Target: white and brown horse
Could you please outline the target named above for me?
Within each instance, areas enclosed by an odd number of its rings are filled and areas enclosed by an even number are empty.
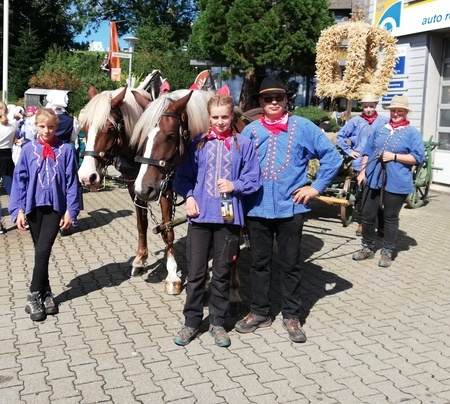
[[[142,114],[145,108],[151,102],[150,95],[144,90],[130,90],[124,87],[114,91],[105,91],[98,94],[92,86],[89,91],[90,100],[84,109],[80,121],[86,135],[86,148],[83,154],[83,161],[78,172],[80,182],[92,191],[99,190],[103,183],[107,167],[114,162],[120,162],[115,166],[121,173],[128,188],[130,196],[134,201],[134,182],[140,166],[133,162],[138,150],[130,146],[131,135],[136,123]],[[148,256],[147,239],[148,220],[146,208],[135,207],[137,220],[138,238],[138,247],[131,271],[132,276],[141,274],[144,269],[145,262]]]
[[[174,195],[171,184],[176,168],[190,139],[199,136],[207,131],[209,124],[209,115],[207,109],[207,102],[214,92],[198,90],[179,90],[163,95],[149,105],[136,125],[131,142],[142,153],[136,160],[142,165],[134,185],[135,194],[141,201],[158,201],[161,205],[162,217],[162,223],[166,225],[161,233],[166,245],[168,274],[165,283],[165,291],[169,294],[179,294],[181,290],[181,280],[176,273],[178,269],[173,250],[174,234],[172,223],[174,219]]]

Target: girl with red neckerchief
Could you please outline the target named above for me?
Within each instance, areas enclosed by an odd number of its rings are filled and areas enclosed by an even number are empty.
[[[54,301],[49,281],[49,262],[52,247],[59,231],[69,228],[80,211],[80,203],[78,189],[77,163],[74,149],[56,136],[56,129],[58,125],[58,118],[54,111],[50,109],[44,108],[37,111],[35,120],[37,133],[36,139],[26,143],[23,147],[14,172],[9,208],[13,223],[15,222],[19,230],[25,230],[28,223],[35,249],[35,256],[33,272],[25,310],[33,321],[44,321],[47,315],[53,315],[58,313],[58,308]]]
[[[210,119],[210,127],[207,133],[198,139],[192,140],[177,170],[173,185],[173,189],[186,199],[185,210],[189,222],[187,240],[188,281],[186,287],[186,300],[183,312],[185,319],[184,324],[174,339],[175,344],[183,346],[189,344],[198,334],[203,317],[206,273],[211,245],[213,255],[212,279],[210,284],[211,292],[209,299],[209,332],[214,338],[215,344],[221,347],[229,347],[231,341],[223,324],[229,311],[231,266],[235,263],[238,254],[240,229],[244,226],[244,212],[242,198],[257,191],[261,185],[260,165],[252,141],[235,132],[233,124],[233,111],[234,105],[231,96],[215,94],[208,102],[207,107]],[[222,197],[225,193],[231,199],[224,207]]]

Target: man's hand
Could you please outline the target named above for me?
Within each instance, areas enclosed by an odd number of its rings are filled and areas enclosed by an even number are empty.
[[[316,189],[311,186],[306,186],[299,188],[293,192],[293,201],[296,203],[300,204],[304,204],[306,205],[310,199],[315,197],[319,195],[319,193]]]

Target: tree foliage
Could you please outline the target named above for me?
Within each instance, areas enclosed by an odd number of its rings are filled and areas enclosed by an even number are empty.
[[[110,0],[99,0],[93,3],[85,0],[74,0],[75,7],[84,25],[90,27],[95,33],[95,27],[105,21],[117,21],[117,27],[119,36],[130,32],[136,32],[138,28],[148,25],[155,27],[165,26],[170,27],[176,35],[176,38],[187,38],[190,33],[190,27],[196,16],[196,4],[195,0],[150,0],[132,1]]]
[[[201,13],[194,25],[191,40],[192,46],[203,58],[224,59],[232,65],[234,73],[253,70],[260,68],[269,68],[275,71],[287,71],[293,74],[309,75],[314,69],[314,61],[315,45],[320,35],[321,30],[332,24],[334,20],[328,10],[329,0],[282,0],[278,1],[266,0],[201,0],[200,5]]]
[[[10,96],[14,99],[23,96],[23,92],[28,88],[28,79],[35,73],[47,50],[53,45],[67,49],[71,48],[74,33],[81,29],[77,18],[73,15],[69,0],[10,0],[9,5],[9,77],[8,81]],[[0,30],[3,40],[3,25]],[[0,5],[3,15],[3,1]]]
[[[264,76],[267,69],[283,77],[291,76],[296,74],[311,77],[315,69],[315,45],[323,29],[335,22],[329,10],[329,0],[200,0],[199,5],[201,13],[193,28],[190,40],[191,51],[202,58],[217,61],[225,60],[230,66],[230,73],[246,76],[246,78],[255,82],[255,77]]]
[[[93,85],[98,91],[111,90],[117,88],[125,82],[112,82],[108,74],[104,72],[100,69],[104,54],[103,52],[76,52],[64,50],[55,46],[45,54],[45,59],[36,75],[31,78],[29,83],[31,87],[54,89],[62,89],[71,91],[68,109],[72,112],[78,113],[88,102],[88,91],[89,85]]]

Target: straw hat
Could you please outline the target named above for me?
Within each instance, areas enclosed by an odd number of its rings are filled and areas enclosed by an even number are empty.
[[[412,110],[409,106],[409,101],[407,97],[403,96],[395,95],[392,99],[390,105],[385,107],[387,109],[401,109],[399,108],[405,109],[409,111],[413,111]]]
[[[379,99],[375,94],[371,93],[364,93],[360,102],[362,103],[366,102],[367,103],[378,103]]]

